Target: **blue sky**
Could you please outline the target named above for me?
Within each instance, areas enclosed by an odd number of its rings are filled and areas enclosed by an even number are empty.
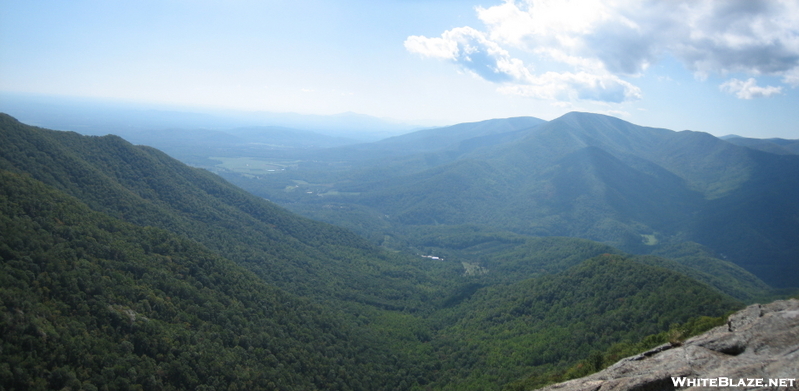
[[[353,112],[418,124],[437,125],[513,116],[533,116],[548,120],[574,110],[611,114],[640,125],[759,137],[799,138],[799,3],[795,1],[658,1],[410,0],[252,1],[170,0],[110,1],[0,0],[0,92],[100,98],[126,102],[159,104],[195,110],[212,109],[329,114]]]

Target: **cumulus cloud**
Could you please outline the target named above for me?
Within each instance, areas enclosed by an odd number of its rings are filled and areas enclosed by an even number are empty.
[[[454,61],[487,80],[502,83],[501,90],[550,99],[587,99],[609,101],[640,99],[640,90],[620,78],[633,78],[644,73],[650,66],[667,56],[675,57],[701,80],[712,74],[744,73],[753,76],[763,75],[780,76],[783,82],[794,87],[799,86],[799,3],[794,0],[604,0],[507,0],[502,4],[487,8],[477,7],[478,18],[487,26],[485,32],[466,27],[447,31],[439,38],[409,37],[405,47],[413,52]],[[527,69],[504,48],[521,50],[571,70],[554,74],[550,72],[519,76]],[[759,87],[754,83],[730,80],[721,89],[726,91],[742,86],[733,92],[741,98],[773,95],[781,92],[780,87]]]
[[[525,67],[522,61],[511,57],[508,52],[495,43],[487,39],[483,33],[469,27],[461,27],[444,32],[441,37],[428,38],[423,36],[411,36],[406,39],[405,46],[408,51],[430,57],[450,60],[488,81],[499,82],[521,81],[531,77],[529,70]]]
[[[616,102],[620,102],[631,99],[639,99],[641,95],[640,89],[609,73],[596,74],[584,72],[547,72],[541,75],[534,75],[521,60],[511,57],[508,52],[489,39],[481,32],[469,27],[463,27],[446,31],[439,37],[412,36],[407,38],[404,44],[408,51],[428,57],[452,61],[468,71],[488,81],[503,84],[499,90],[504,93],[516,94],[543,99],[562,100],[573,100],[577,99]]]
[[[762,87],[758,86],[756,81],[754,78],[750,78],[746,81],[742,81],[734,78],[720,85],[720,89],[725,92],[736,95],[738,98],[745,99],[751,99],[755,98],[768,97],[773,95],[782,93],[782,87],[776,87],[772,86]]]

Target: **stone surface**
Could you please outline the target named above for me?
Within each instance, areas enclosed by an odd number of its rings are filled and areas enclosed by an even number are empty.
[[[585,377],[549,386],[542,389],[548,391],[596,391],[621,390],[638,391],[683,389],[696,390],[710,389],[715,390],[799,390],[799,300],[791,299],[764,305],[752,305],[730,316],[726,325],[715,328],[701,335],[692,338],[677,346],[666,344],[641,354],[623,359],[602,371]],[[708,380],[704,385],[689,387],[684,383],[683,387],[675,386],[672,377],[683,377],[690,379],[716,379],[716,386],[711,386]],[[769,387],[769,379],[793,379],[793,386],[788,380],[781,386]],[[719,378],[727,378],[735,387],[718,387]],[[764,385],[748,384],[748,379],[764,379]],[[748,385],[738,385],[742,378]]]

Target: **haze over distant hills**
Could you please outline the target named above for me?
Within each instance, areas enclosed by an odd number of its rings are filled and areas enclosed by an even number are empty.
[[[471,224],[490,231],[510,231],[521,235],[579,237],[601,241],[636,253],[650,253],[662,246],[689,241],[708,246],[716,258],[727,258],[778,287],[790,287],[799,268],[793,260],[798,247],[791,238],[799,231],[791,212],[797,208],[790,198],[796,195],[796,141],[779,139],[760,140],[737,137],[719,139],[705,133],[640,127],[612,117],[583,113],[571,113],[549,122],[530,117],[497,119],[415,131],[369,143],[292,128],[269,126],[207,129],[236,123],[207,114],[165,113],[139,119],[137,111],[106,111],[107,120],[61,102],[62,123],[77,121],[96,127],[96,134],[119,133],[134,143],[153,145],[190,164],[217,172],[244,188],[305,215],[346,227],[370,238],[391,238],[396,243],[407,242],[409,228]],[[126,117],[143,128],[119,130]],[[158,126],[183,124],[188,126],[163,130]],[[202,124],[206,129],[189,129]]]
[[[777,287],[793,287],[799,275],[799,204],[799,156],[788,153],[775,154],[737,145],[705,133],[641,127],[610,116],[574,112],[548,122],[529,120],[517,129],[507,125],[511,119],[425,130],[364,145],[356,145],[318,151],[315,162],[300,163],[269,175],[245,178],[229,173],[222,174],[241,186],[303,214],[354,229],[364,233],[379,227],[388,235],[406,236],[411,227],[436,227],[469,224],[496,231],[511,231],[523,235],[580,237],[604,242],[632,252],[648,253],[662,246],[685,242],[696,242],[709,247],[716,257],[728,259]]]
[[[376,140],[420,129],[421,125],[409,124],[350,112],[331,115],[308,115],[293,113],[247,112],[228,110],[203,110],[107,101],[97,99],[31,95],[3,92],[0,96],[0,112],[5,112],[26,123],[49,128],[75,131],[82,134],[95,135],[115,134],[126,137],[136,138],[142,141],[153,140],[141,137],[140,131],[163,131],[167,129],[194,130],[226,130],[245,127],[281,127],[313,132],[327,136],[352,139],[362,142]],[[145,142],[149,146],[155,143]]]

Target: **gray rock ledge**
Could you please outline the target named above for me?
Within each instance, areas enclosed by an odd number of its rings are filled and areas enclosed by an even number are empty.
[[[799,300],[791,299],[764,305],[754,304],[730,316],[726,325],[714,328],[679,345],[666,344],[641,354],[623,359],[602,371],[591,375],[542,388],[547,391],[601,391],[616,390],[645,391],[685,389],[692,390],[799,390],[799,316]],[[671,377],[683,377],[691,379],[729,378],[735,384],[741,379],[765,379],[764,386],[728,387],[675,387]],[[795,379],[792,386],[768,387],[768,379]]]

